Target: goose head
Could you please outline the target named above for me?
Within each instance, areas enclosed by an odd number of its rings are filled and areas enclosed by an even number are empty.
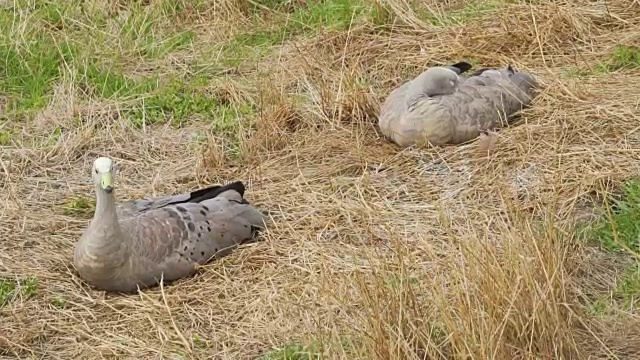
[[[114,163],[111,158],[105,157],[98,157],[94,162],[92,170],[92,176],[97,189],[100,191],[103,191],[108,194],[112,192],[114,188]]]
[[[428,96],[444,95],[451,94],[457,91],[460,83],[460,79],[457,73],[450,69],[443,67],[432,67],[419,76],[416,80],[423,86],[423,92]]]

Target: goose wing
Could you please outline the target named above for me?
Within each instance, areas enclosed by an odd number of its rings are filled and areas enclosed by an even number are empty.
[[[162,208],[167,206],[188,203],[198,203],[207,199],[214,198],[223,193],[229,190],[233,190],[238,193],[242,197],[245,191],[245,187],[242,182],[238,181],[222,186],[218,185],[174,195],[168,195],[151,198],[138,199],[126,201],[119,204],[116,211],[120,220],[122,220],[140,215],[151,210]]]

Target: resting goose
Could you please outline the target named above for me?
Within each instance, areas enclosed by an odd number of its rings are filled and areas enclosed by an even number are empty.
[[[382,105],[379,118],[379,126],[384,136],[402,147],[406,147],[416,144],[424,145],[428,143],[432,145],[459,144],[476,138],[480,133],[501,126],[503,120],[511,118],[515,113],[529,105],[533,98],[537,83],[531,75],[514,70],[511,66],[504,68],[488,68],[477,71],[466,78],[460,75],[471,67],[461,68],[455,65],[448,67],[431,67],[415,78],[392,91]]]
[[[196,265],[206,263],[210,258],[224,256],[238,245],[253,239],[258,230],[263,228],[266,216],[243,199],[245,188],[242,182],[237,181],[224,186],[213,186],[188,193],[124,202],[117,207],[114,186],[114,167],[111,158],[101,157],[95,160],[92,171],[96,194],[96,208],[94,217],[76,244],[74,251],[74,264],[80,276],[90,284],[101,290],[121,292],[131,292],[158,284],[161,278],[167,282],[192,275]]]

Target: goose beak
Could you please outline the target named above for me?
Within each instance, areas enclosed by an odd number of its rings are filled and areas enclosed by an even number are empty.
[[[113,178],[111,173],[109,172],[105,172],[107,173],[102,173],[100,178],[101,182],[101,186],[104,191],[110,194],[113,190]]]

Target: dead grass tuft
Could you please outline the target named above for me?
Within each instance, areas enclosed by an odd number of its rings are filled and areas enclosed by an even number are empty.
[[[212,83],[206,93],[213,98],[217,100],[224,105],[247,103],[254,101],[254,97],[249,86],[243,84],[236,80],[228,78],[224,78],[224,80],[219,80]]]
[[[255,123],[255,130],[247,134],[245,139],[242,143],[243,148],[242,152],[248,161],[252,159],[264,159],[266,154],[284,149],[293,141],[298,132],[304,129],[308,129],[310,125],[306,124],[298,109],[289,101],[285,98],[280,97],[272,100],[268,99],[263,111],[258,116]]]

